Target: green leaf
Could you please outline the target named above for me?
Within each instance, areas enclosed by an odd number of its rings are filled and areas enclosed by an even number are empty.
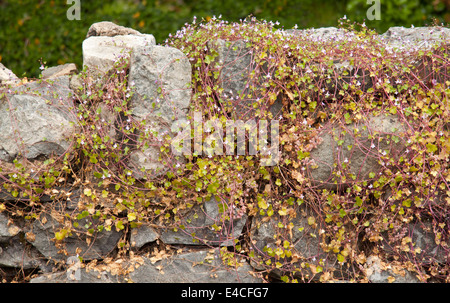
[[[92,194],[91,189],[87,188],[85,188],[83,192],[85,196],[86,196],[90,197]]]
[[[225,212],[228,208],[227,204],[223,203],[219,203],[218,206],[219,210],[219,214],[220,212],[221,214]]]
[[[56,232],[55,233],[55,239],[59,241],[63,240],[67,235],[67,230],[65,229],[60,230],[62,231]]]
[[[219,186],[219,182],[217,181],[208,185],[207,189],[208,193],[214,194],[215,193],[216,193]]]
[[[287,209],[285,208],[283,208],[278,211],[278,212],[280,216],[286,216],[287,214]]]
[[[124,229],[124,226],[122,221],[120,220],[116,222],[115,225],[117,229],[122,230]]]
[[[128,212],[127,217],[130,222],[135,220],[136,218],[136,214],[134,213],[129,213]]]
[[[357,206],[361,206],[363,201],[362,200],[361,198],[357,196],[356,199],[356,204]]]
[[[438,150],[437,146],[433,144],[429,143],[425,146],[427,147],[427,151],[430,153],[433,153]]]
[[[351,117],[349,113],[345,113],[344,116],[346,123],[347,124],[351,124],[352,122]]]
[[[268,207],[268,205],[264,199],[261,199],[258,203],[259,208],[263,209],[267,209]]]

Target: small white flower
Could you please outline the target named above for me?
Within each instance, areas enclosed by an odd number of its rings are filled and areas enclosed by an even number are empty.
[[[44,70],[45,68],[43,64],[41,64],[40,69],[40,70]]]
[[[132,173],[130,171],[126,173],[128,174],[126,175],[131,176]]]
[[[375,146],[372,142],[371,148],[375,148]]]
[[[15,174],[13,174],[13,178],[17,178],[17,175]]]

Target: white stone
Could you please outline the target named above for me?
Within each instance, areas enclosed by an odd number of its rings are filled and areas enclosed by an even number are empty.
[[[92,36],[84,40],[82,45],[83,55],[83,66],[86,66],[91,72],[98,73],[102,76],[107,73],[110,69],[114,67],[114,63],[121,57],[129,58],[131,52],[138,47],[149,47],[156,44],[154,36],[149,34],[144,34],[142,35],[122,35],[110,37],[108,36]]]

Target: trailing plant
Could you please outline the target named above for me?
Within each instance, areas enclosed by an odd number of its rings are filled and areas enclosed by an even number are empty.
[[[261,155],[223,155],[193,154],[184,158],[171,156],[171,137],[153,132],[150,127],[133,116],[130,104],[134,86],[127,78],[128,60],[120,60],[103,81],[93,81],[85,70],[80,74],[83,84],[77,93],[73,110],[78,118],[74,146],[63,155],[42,162],[16,161],[12,164],[2,163],[2,189],[19,199],[21,203],[1,202],[0,208],[28,220],[39,220],[42,212],[53,211],[40,199],[46,194],[56,201],[65,199],[71,188],[82,188],[77,212],[63,214],[67,224],[55,233],[55,242],[62,241],[72,233],[76,233],[82,219],[96,219],[95,229],[88,226],[88,233],[137,228],[143,224],[186,232],[205,245],[214,245],[187,230],[185,223],[188,211],[213,196],[217,198],[220,218],[213,226],[215,232],[225,233],[232,219],[248,216],[248,225],[237,239],[230,231],[231,245],[221,249],[221,257],[229,266],[238,267],[242,257],[262,273],[276,274],[283,282],[301,282],[340,280],[365,281],[364,264],[373,253],[416,273],[424,281],[447,281],[449,262],[440,255],[448,255],[450,190],[449,155],[450,149],[449,110],[448,45],[438,43],[428,50],[410,48],[401,52],[385,47],[373,30],[347,20],[340,20],[340,36],[336,39],[313,38],[299,31],[287,32],[276,28],[276,23],[251,18],[232,23],[217,18],[188,24],[165,41],[165,45],[180,49],[188,57],[192,67],[192,99],[188,118],[201,111],[203,121],[225,121],[233,119],[236,107],[244,107],[258,120],[280,120],[280,158],[276,166],[263,166],[260,161]],[[366,155],[365,160],[382,168],[369,173],[367,178],[352,170],[352,160],[341,156],[333,163],[331,187],[322,187],[311,177],[314,164],[311,154],[320,144],[322,134],[332,134],[337,155],[360,150]],[[237,40],[244,44],[241,57],[250,56],[251,61],[245,81],[245,90],[233,95],[226,91],[219,51],[210,44],[220,38],[230,50],[238,49]],[[162,175],[128,166],[132,149],[144,150],[152,146],[161,150],[160,160],[168,170]],[[400,135],[390,130],[384,133],[367,131],[367,122],[372,116],[395,116],[406,128]],[[417,229],[434,234],[437,250],[425,251],[414,239]],[[273,232],[270,243],[259,245],[254,232],[262,227]],[[130,243],[123,239],[118,246],[123,256],[129,252]],[[282,110],[276,117],[269,110],[277,102],[282,104]],[[300,243],[309,243],[311,253],[307,255]],[[352,138],[353,145],[345,144],[348,137]],[[399,153],[394,148],[404,144]]]

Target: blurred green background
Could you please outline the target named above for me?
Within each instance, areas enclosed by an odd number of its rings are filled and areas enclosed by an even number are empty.
[[[227,0],[216,1],[210,0],[170,0],[166,1],[144,0],[94,1],[80,0],[81,8],[80,14],[81,20],[68,20],[66,12],[74,4],[68,4],[66,0],[20,0],[10,1],[0,0],[0,62],[13,71],[17,76],[37,77],[40,72],[40,59],[49,67],[73,61],[80,70],[82,63],[81,45],[91,24],[100,21],[112,21],[120,25],[133,28],[143,33],[149,33],[155,36],[157,43],[163,43],[170,33],[174,33],[187,23],[191,23],[195,15],[199,20],[221,15],[223,20],[238,21],[250,15],[269,21],[280,21],[280,27],[291,28],[296,24],[301,28],[337,26],[339,18],[345,15],[353,21],[364,22],[368,26],[382,33],[392,26],[419,26],[430,25],[434,22],[450,24],[450,0],[381,0],[380,20],[367,20],[366,13],[375,0],[345,0],[341,1],[321,0],[283,0],[273,1],[267,0],[249,1]]]

